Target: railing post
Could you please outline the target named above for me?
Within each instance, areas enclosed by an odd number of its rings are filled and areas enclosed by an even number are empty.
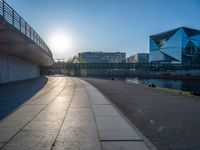
[[[14,10],[12,10],[12,24],[15,28],[14,19]]]
[[[25,34],[27,37],[27,23],[25,21]]]
[[[30,31],[29,36],[31,40],[31,30],[32,30],[30,26],[29,27],[29,33]]]
[[[34,37],[35,35],[35,43],[37,43],[37,36],[36,31]]]
[[[35,43],[35,31],[33,31],[33,40]]]
[[[3,9],[2,7],[3,15],[3,19],[5,19],[5,2],[3,0],[3,7],[2,5]]]
[[[39,46],[39,38],[37,33],[37,43]]]
[[[21,27],[21,16],[19,20],[20,32],[22,30]]]

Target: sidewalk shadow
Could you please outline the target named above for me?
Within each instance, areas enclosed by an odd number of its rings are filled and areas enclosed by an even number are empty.
[[[37,78],[20,81],[9,83],[4,84],[0,84],[0,120],[1,120],[8,115],[13,112],[17,108],[32,97],[34,95],[38,92],[47,84],[48,80],[48,78],[43,76]]]

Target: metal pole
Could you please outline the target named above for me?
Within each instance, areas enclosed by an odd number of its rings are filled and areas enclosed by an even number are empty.
[[[3,9],[2,7],[3,11],[3,19],[5,19],[5,5],[4,7],[5,3],[3,0]]]
[[[30,26],[28,27],[30,27],[29,30],[30,28],[29,33],[30,31],[29,36],[31,40],[31,30],[32,30]]]
[[[20,28],[20,32],[22,30],[21,25],[21,18],[20,16],[19,22]]]
[[[14,21],[14,10],[12,10],[12,24],[15,28]]]
[[[27,37],[27,23],[25,21],[25,34]]]

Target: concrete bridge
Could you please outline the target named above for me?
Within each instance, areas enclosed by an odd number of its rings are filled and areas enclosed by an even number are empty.
[[[20,80],[36,77],[40,75],[39,66],[49,66],[53,64],[53,59],[52,54],[50,50],[46,44],[34,29],[14,10],[4,1],[0,0],[0,83],[2,83]]]

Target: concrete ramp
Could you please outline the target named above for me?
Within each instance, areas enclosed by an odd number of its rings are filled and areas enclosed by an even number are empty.
[[[31,26],[15,11],[5,2],[2,0],[0,0],[0,83],[2,83],[20,80],[31,78],[39,76],[39,66],[49,66],[53,64],[53,57],[51,52],[47,45]]]

